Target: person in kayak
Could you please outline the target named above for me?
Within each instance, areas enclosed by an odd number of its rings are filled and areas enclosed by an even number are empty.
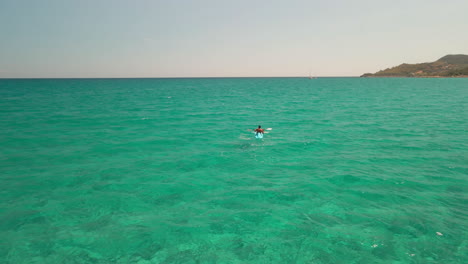
[[[260,125],[259,125],[257,129],[254,130],[254,133],[255,131],[257,136],[258,134],[259,133],[264,134],[264,129],[262,129]]]

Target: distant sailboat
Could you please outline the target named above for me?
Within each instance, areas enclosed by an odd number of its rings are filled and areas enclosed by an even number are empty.
[[[312,76],[310,73],[308,79],[317,79],[317,77],[316,76]]]

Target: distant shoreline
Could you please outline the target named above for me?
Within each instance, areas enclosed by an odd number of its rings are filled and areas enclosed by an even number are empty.
[[[417,79],[422,78],[468,78],[468,75],[465,75],[461,76],[361,76],[361,78],[413,78]]]
[[[426,78],[468,78],[468,55],[460,54],[454,55],[447,55],[433,62],[410,64],[404,63],[394,67],[379,71],[375,73],[365,73],[360,77],[403,77]]]

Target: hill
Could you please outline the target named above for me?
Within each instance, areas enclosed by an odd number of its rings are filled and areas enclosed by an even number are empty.
[[[360,77],[468,77],[468,55],[447,55],[434,62],[427,63],[411,64],[407,64],[405,63],[398,66],[379,71],[373,74],[369,73],[364,74]]]

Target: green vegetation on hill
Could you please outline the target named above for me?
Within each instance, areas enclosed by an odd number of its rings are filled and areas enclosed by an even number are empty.
[[[405,63],[395,67],[382,70],[373,74],[368,72],[360,77],[447,77],[468,76],[468,55],[447,55],[432,63],[407,64]]]

